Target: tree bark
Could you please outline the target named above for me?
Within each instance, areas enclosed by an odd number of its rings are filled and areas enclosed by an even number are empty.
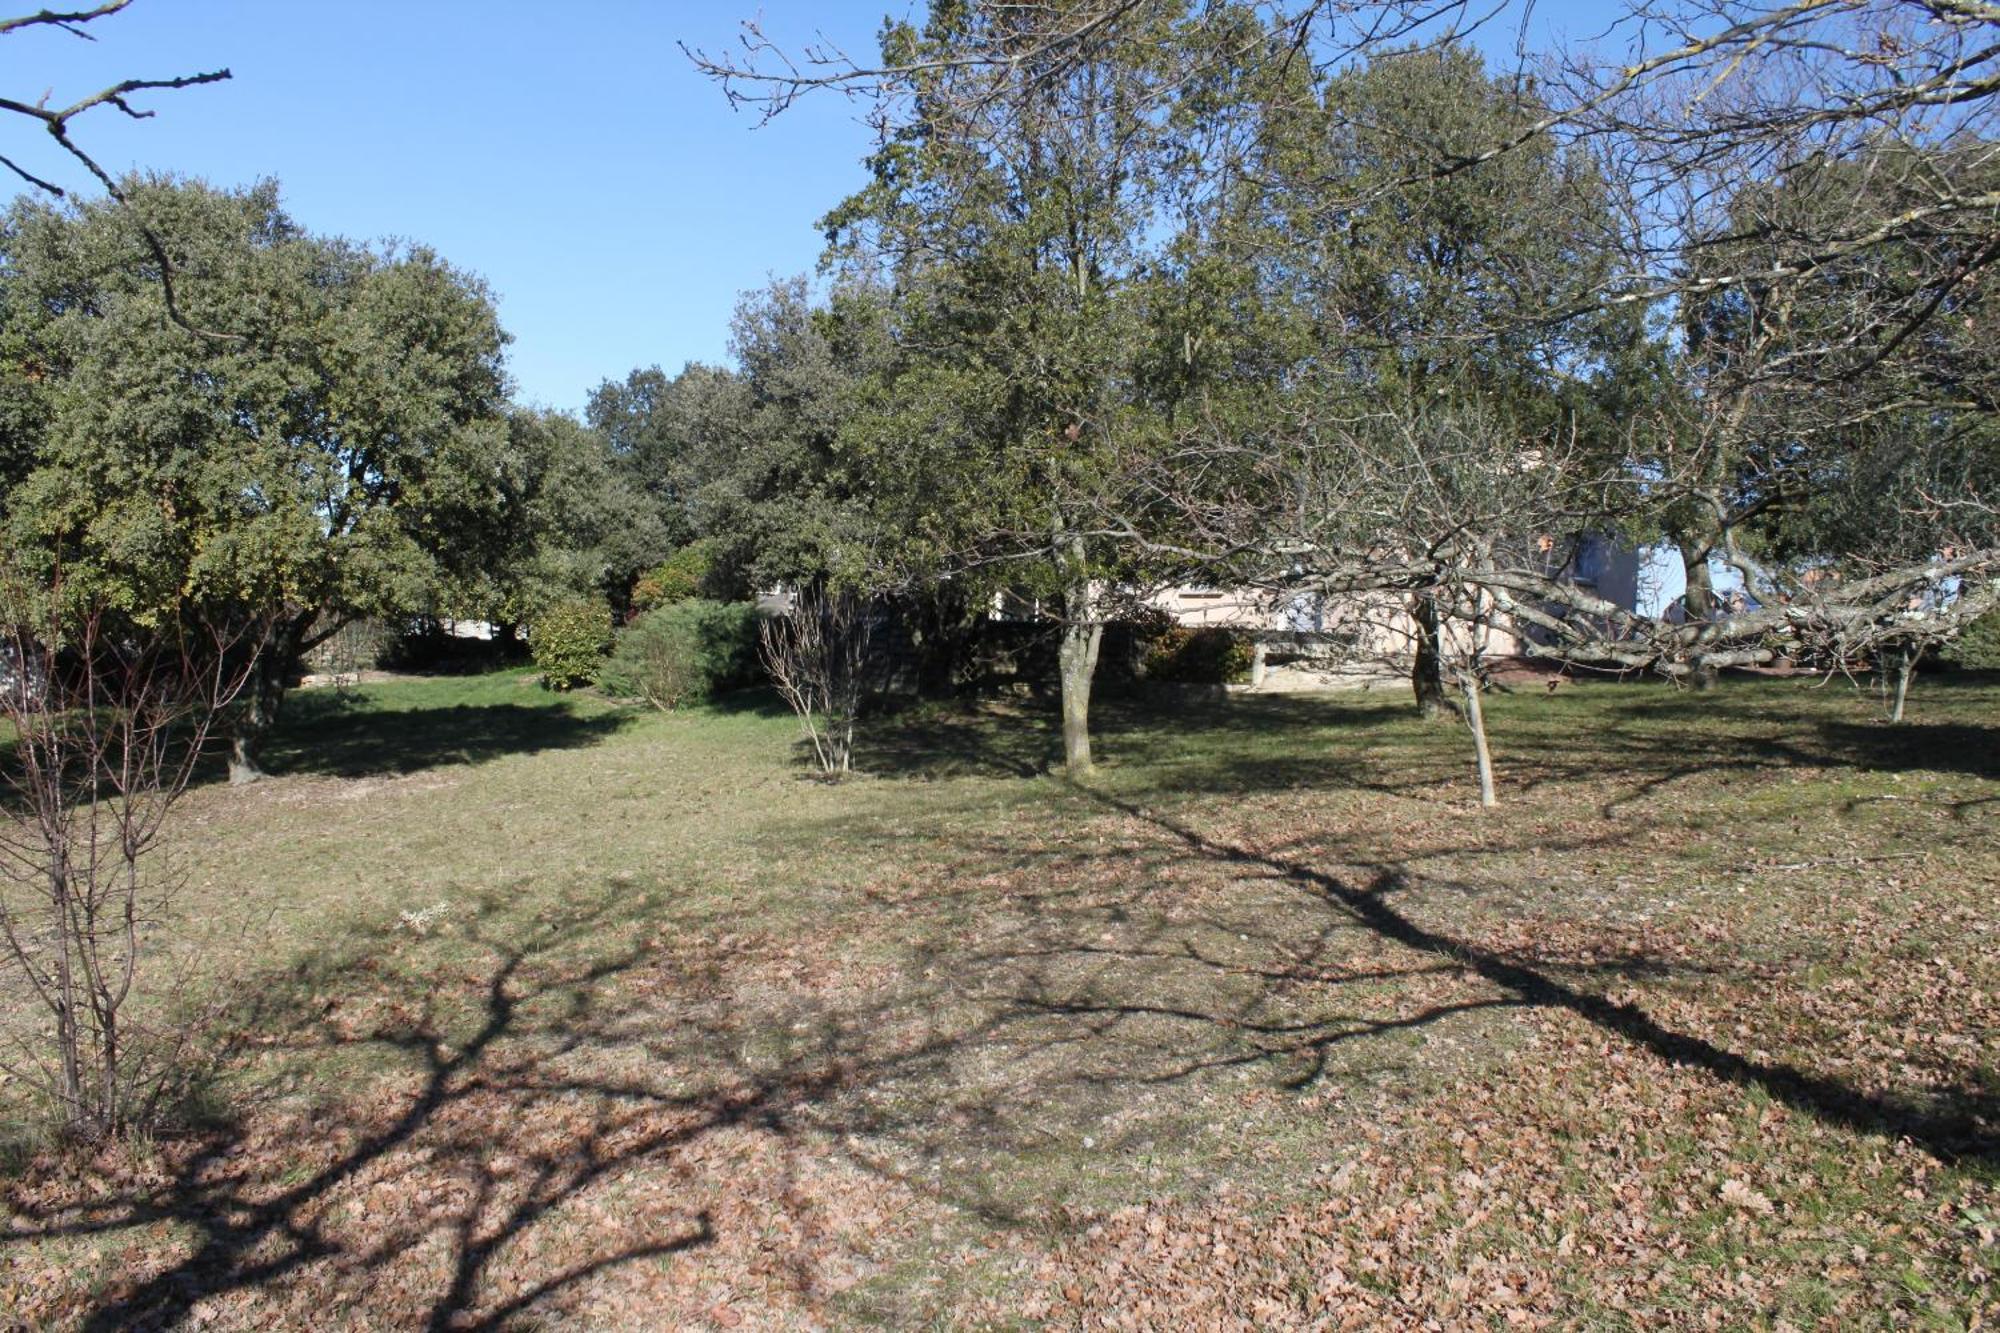
[[[78,1017],[79,987],[72,962],[76,943],[72,933],[73,925],[70,868],[65,847],[53,847],[49,870],[55,959],[53,980],[64,1123],[72,1132],[83,1126],[84,1110],[81,1036]]]
[[[1698,555],[1691,557],[1686,554],[1690,545],[1681,545],[1686,576],[1686,589],[1683,596],[1684,616],[1689,623],[1701,623],[1712,618],[1716,606],[1707,548],[1702,547]],[[1716,667],[1703,662],[1696,665],[1688,678],[1695,690],[1707,690],[1717,683],[1720,674]]]
[[[1916,653],[1907,647],[1899,651],[1890,720],[1893,724],[1904,722],[1906,701],[1916,662]]]
[[[231,786],[252,784],[267,775],[262,765],[263,747],[282,707],[285,686],[295,666],[305,625],[294,621],[279,630],[259,649],[257,661],[245,691],[245,699],[232,731],[228,769]]]
[[[1087,578],[1078,578],[1066,592],[1064,625],[1058,653],[1065,769],[1071,777],[1085,776],[1093,767],[1089,726],[1090,695],[1103,632]]]
[[[1466,719],[1473,736],[1476,770],[1482,808],[1493,808],[1497,803],[1491,755],[1484,723],[1479,680],[1475,672],[1463,671],[1458,676],[1464,698]]]
[[[1451,716],[1453,710],[1448,696],[1443,667],[1442,625],[1435,594],[1423,591],[1413,599],[1412,614],[1415,625],[1415,649],[1411,678],[1415,702],[1420,714],[1427,720],[1438,720]]]

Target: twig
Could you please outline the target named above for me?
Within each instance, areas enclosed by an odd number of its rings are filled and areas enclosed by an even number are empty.
[[[1754,862],[1742,864],[1735,868],[1740,871],[1768,870],[1775,871],[1795,871],[1830,866],[1854,866],[1883,862],[1928,859],[1930,854],[1927,850],[1914,852],[1879,854],[1879,855],[1820,858],[1788,863]]]

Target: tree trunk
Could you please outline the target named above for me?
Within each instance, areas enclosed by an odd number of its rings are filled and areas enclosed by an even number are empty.
[[[294,667],[304,627],[295,623],[275,632],[270,640],[262,646],[233,729],[228,767],[230,785],[237,786],[253,783],[267,775],[261,764],[264,743],[279,717],[286,683]]]
[[[1448,697],[1443,667],[1442,623],[1435,595],[1425,591],[1413,599],[1412,614],[1415,624],[1415,650],[1411,678],[1415,702],[1420,713],[1426,720],[1437,720],[1450,716],[1453,710]]]
[[[1491,756],[1483,716],[1480,686],[1476,672],[1462,671],[1458,676],[1464,698],[1466,719],[1473,736],[1477,776],[1482,808],[1492,808],[1497,804]]]
[[[1906,647],[1899,652],[1890,721],[1900,723],[1904,721],[1906,701],[1916,662],[1916,653]]]
[[[240,786],[256,782],[266,775],[261,762],[264,742],[275,719],[275,709],[263,682],[264,667],[260,664],[257,670],[258,678],[247,692],[247,700],[236,721],[231,738],[228,772],[230,786]]]
[[[101,1025],[98,1079],[96,1131],[104,1135],[116,1134],[123,1129],[121,1094],[120,1048],[116,1007],[107,1003],[100,1005],[98,1017]]]
[[[57,1041],[64,1123],[73,1133],[84,1126],[82,1035],[79,1029],[79,986],[73,963],[75,940],[73,932],[71,871],[65,847],[55,847],[49,867],[52,937],[54,947],[53,986],[57,1024]]]
[[[1683,596],[1684,616],[1689,623],[1702,623],[1712,617],[1716,607],[1707,549],[1703,547],[1698,556],[1691,558],[1685,554],[1688,546],[1682,546],[1687,588]],[[1707,690],[1717,683],[1719,676],[1717,668],[1698,662],[1690,676],[1691,685],[1698,690]]]
[[[1082,578],[1070,586],[1065,598],[1065,618],[1058,656],[1059,663],[1065,771],[1074,778],[1088,774],[1093,765],[1089,727],[1090,695],[1102,637],[1102,625],[1097,616],[1092,593],[1087,580]]]

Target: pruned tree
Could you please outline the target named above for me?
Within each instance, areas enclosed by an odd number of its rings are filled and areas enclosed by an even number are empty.
[[[1711,575],[1734,569],[1744,610],[1769,597],[1793,606],[1816,601],[1838,581],[1921,586],[1933,562],[1988,543],[1966,519],[1991,511],[1990,471],[1966,461],[1967,428],[1992,412],[1991,338],[1983,293],[2000,253],[2000,200],[1994,170],[2000,126],[2000,8],[1974,0],[1816,0],[1774,5],[1738,0],[1634,0],[1591,43],[1552,53],[1536,67],[1551,110],[1524,133],[1471,157],[1472,162],[1546,136],[1590,154],[1617,187],[1627,259],[1594,303],[1645,310],[1677,329],[1674,374],[1679,419],[1646,463],[1664,476],[1655,517],[1686,566],[1685,620],[1711,626],[1733,618]],[[1747,648],[1748,627],[1705,631],[1740,646],[1705,655],[1711,665]],[[1841,631],[1817,636],[1825,647],[1852,641],[1852,615],[1829,604]]]
[[[1589,301],[1623,260],[1607,218],[1610,190],[1588,158],[1545,138],[1465,170],[1434,172],[1434,162],[1468,154],[1540,121],[1547,109],[1520,79],[1492,73],[1476,50],[1449,40],[1384,51],[1324,76],[1279,64],[1246,86],[1258,105],[1236,174],[1183,229],[1184,283],[1197,299],[1160,303],[1159,322],[1180,348],[1171,448],[1141,490],[1178,516],[1163,526],[1191,567],[1213,566],[1203,579],[1266,587],[1277,597],[1320,596],[1355,630],[1355,648],[1405,671],[1424,716],[1467,718],[1466,684],[1481,679],[1477,646],[1492,632],[1493,599],[1465,582],[1487,551],[1524,547],[1555,568],[1576,541],[1617,524],[1641,493],[1625,464],[1661,359],[1643,321],[1615,308],[1549,318]]]
[[[832,777],[851,772],[856,722],[867,694],[874,620],[865,599],[852,592],[810,584],[798,591],[787,611],[766,617],[759,628],[763,662],[776,689],[798,716],[821,773]]]
[[[1802,161],[1780,179],[1736,190],[1725,232],[1695,254],[1696,271],[1739,276],[1740,280],[1684,300],[1686,397],[1681,496],[1666,511],[1670,531],[1702,559],[1730,569],[1754,601],[1776,594],[1796,604],[1855,580],[1923,581],[1925,568],[1941,559],[2000,549],[2000,465],[1991,423],[2000,373],[1993,347],[1990,283],[1965,277],[1986,247],[2000,242],[2000,194],[1988,209],[1914,218],[1941,192],[2000,180],[2000,161],[1976,138],[1924,149],[1883,139],[1841,157]],[[1882,640],[1883,664],[1895,663],[1897,718],[1915,658],[1936,633],[1949,633],[1952,616],[1896,617],[1884,622],[1910,631],[1901,646]],[[1855,228],[1896,232],[1844,255],[1807,258],[1832,233]],[[1720,611],[1697,577],[1689,618],[1715,620]],[[1786,577],[1792,567],[1812,575],[1812,587]]]
[[[1482,804],[1496,803],[1495,776],[1482,699],[1493,657],[1542,653],[1550,637],[1513,610],[1532,590],[1568,590],[1577,554],[1613,515],[1630,510],[1644,495],[1644,481],[1576,430],[1545,429],[1490,404],[1447,399],[1417,404],[1394,392],[1370,397],[1345,389],[1319,399],[1300,398],[1284,428],[1247,441],[1199,439],[1162,464],[1162,491],[1176,474],[1227,475],[1239,480],[1234,490],[1186,495],[1186,530],[1199,535],[1231,583],[1265,590],[1274,602],[1309,596],[1338,611],[1352,652],[1403,667],[1424,651],[1439,681],[1457,698],[1443,709],[1468,726]],[[1593,624],[1584,637],[1609,632]]]
[[[1615,311],[1595,310],[1552,321],[1609,282],[1622,259],[1606,218],[1608,189],[1588,159],[1544,138],[1462,171],[1432,172],[1432,163],[1469,155],[1542,119],[1547,109],[1519,79],[1490,73],[1482,56],[1462,43],[1446,43],[1380,53],[1327,79],[1312,110],[1273,107],[1274,170],[1254,183],[1265,251],[1276,251],[1268,300],[1312,331],[1285,377],[1310,419],[1360,418],[1392,421],[1398,475],[1412,491],[1368,506],[1426,506],[1433,521],[1380,533],[1455,539],[1473,516],[1499,517],[1481,494],[1470,512],[1447,517],[1452,475],[1469,482],[1480,467],[1505,470],[1525,450],[1557,450],[1574,463],[1590,450],[1603,462],[1624,452],[1624,432],[1611,407],[1648,368],[1644,327]],[[1445,589],[1407,589],[1414,640],[1409,657],[1414,696],[1425,715],[1442,715],[1451,690]],[[1461,430],[1434,430],[1444,420],[1477,423],[1493,445],[1466,452]],[[1443,450],[1433,471],[1410,451],[1427,440]]]
[[[0,712],[13,734],[0,759],[8,799],[0,807],[0,942],[25,991],[40,1003],[54,1026],[46,1037],[25,1038],[9,1069],[47,1095],[64,1133],[93,1140],[144,1125],[173,1086],[189,1033],[139,1017],[134,1004],[154,974],[158,950],[151,934],[178,881],[164,855],[169,813],[190,782],[216,720],[248,678],[256,627],[239,622],[221,630],[192,621],[141,629],[96,605],[74,605],[60,581],[40,587],[11,574],[0,590],[7,671],[0,673]]]

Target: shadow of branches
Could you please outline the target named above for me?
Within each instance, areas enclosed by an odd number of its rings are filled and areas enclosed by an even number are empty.
[[[722,1249],[808,1312],[835,1300],[893,1323],[938,1313],[904,1308],[901,1294],[851,1289],[890,1218],[967,1216],[1001,1227],[1046,1226],[1099,1185],[1118,1198],[1159,1183],[1127,1172],[1138,1157],[1197,1174],[1212,1167],[1218,1140],[1279,1119],[1282,1105],[1215,1124],[1209,1097],[1248,1071],[1268,1070],[1268,1086],[1296,1093],[1327,1077],[1335,1050],[1364,1051],[1342,1073],[1373,1078],[1393,1070],[1407,1035],[1516,1001],[1467,990],[1455,964],[1354,966],[1343,938],[1352,924],[1321,920],[1317,939],[1299,937],[1297,922],[1220,915],[1158,916],[1159,889],[1139,883],[1096,894],[1005,900],[986,948],[965,949],[949,906],[921,923],[894,964],[822,957],[814,965],[766,934],[687,936],[663,928],[660,900],[622,886],[560,909],[489,902],[451,931],[416,940],[397,928],[358,934],[339,956],[313,956],[258,981],[234,1014],[246,1086],[237,1123],[185,1146],[165,1178],[76,1193],[15,1189],[16,1239],[128,1241],[164,1225],[183,1238],[169,1260],[107,1284],[73,1320],[88,1331],[169,1326],[198,1306],[252,1323],[344,1316],[425,1328],[495,1328],[522,1314],[563,1310],[595,1281],[666,1282],[699,1292],[673,1268]],[[314,1070],[342,1089],[329,1099],[280,1093]],[[762,1260],[742,1260],[776,1227],[792,1238]],[[836,1189],[874,1202],[830,1204]]]
[[[1189,825],[1101,791],[1085,789],[1088,797],[1126,816],[1151,823],[1194,854],[1217,861],[1263,867],[1338,908],[1378,936],[1412,950],[1447,960],[1483,978],[1520,1005],[1563,1009],[1666,1060],[1695,1067],[1730,1083],[1759,1086],[1777,1100],[1827,1123],[1871,1134],[1910,1137],[1940,1159],[2000,1164],[2000,1100],[1989,1087],[1968,1086],[1935,1098],[1902,1097],[1863,1090],[1788,1064],[1741,1054],[1660,1023],[1636,1003],[1621,1002],[1565,982],[1547,971],[1424,925],[1396,907],[1393,897],[1411,887],[1408,873],[1393,867],[1381,869],[1364,888],[1308,863],[1210,838]]]
[[[741,1290],[767,1308],[912,1325],[947,1313],[948,1288],[893,1280],[896,1262],[930,1262],[962,1222],[1035,1236],[1140,1198],[1193,1197],[1220,1181],[1296,1190],[1373,1097],[1416,1101],[1465,1070],[1503,1063],[1524,1013],[1558,1011],[1651,1055],[1769,1095],[1828,1126],[1909,1138],[1947,1161],[2000,1162],[1994,1090],[1973,1080],[1923,1093],[1859,1084],[1743,1045],[1650,999],[1616,998],[1636,978],[1667,990],[1731,968],[1730,958],[1649,952],[1642,937],[1494,941],[1463,908],[1479,884],[1518,874],[1518,856],[1631,859],[1636,823],[1431,824],[1420,849],[1375,822],[1328,827],[1283,804],[1246,833],[1240,797],[1290,793],[1328,733],[1366,739],[1318,770],[1321,786],[1398,799],[1444,779],[1436,740],[1378,707],[1346,734],[1321,703],[1285,701],[1233,746],[1187,744],[1188,729],[1242,718],[1155,724],[1126,777],[1095,786],[1019,788],[1036,799],[994,806],[988,787],[934,825],[862,788],[833,814],[773,822],[770,837],[839,847],[841,891],[818,899],[810,920],[760,920],[666,883],[516,885],[434,932],[360,927],[340,947],[243,982],[234,1124],[166,1152],[161,1176],[66,1191],[32,1179],[12,1190],[17,1242],[74,1240],[132,1246],[129,1272],[73,1285],[70,1323],[94,1330],[171,1325],[196,1308],[240,1326],[327,1321],[469,1329],[562,1315],[588,1324],[603,1289],[664,1324],[690,1324]],[[976,779],[1024,777],[1046,733],[990,717],[963,721],[954,771]],[[1620,737],[1570,744],[1554,714],[1517,740],[1596,798],[1590,772]],[[1704,761],[1670,736],[1645,736],[1620,787],[1674,781]],[[1821,743],[1750,736],[1720,758],[1745,768],[1834,764]],[[938,745],[937,719],[911,719],[906,741],[915,756]]]

